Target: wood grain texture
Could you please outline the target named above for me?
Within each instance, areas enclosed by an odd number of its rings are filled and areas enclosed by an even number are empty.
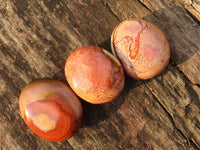
[[[52,149],[81,149],[85,150],[90,149],[101,149],[105,150],[118,149],[132,149],[136,150],[141,149],[154,149],[193,150],[200,149],[200,48],[200,4],[198,0],[176,0],[174,1],[162,0],[72,0],[68,1],[64,0],[0,0],[0,149],[6,150],[37,149],[43,149],[47,150]],[[67,58],[74,49],[87,45],[98,45],[110,51],[110,38],[112,31],[119,22],[129,18],[143,18],[157,25],[165,34],[169,42],[171,53],[171,59],[169,64],[165,70],[159,75],[152,79],[144,81],[136,81],[127,76],[125,87],[121,95],[113,101],[109,103],[100,105],[93,105],[82,101],[84,112],[84,118],[82,127],[75,136],[64,142],[50,142],[40,138],[30,131],[22,119],[19,112],[18,99],[20,93],[24,86],[34,80],[42,78],[51,78],[58,79],[66,83],[64,72],[64,65]]]

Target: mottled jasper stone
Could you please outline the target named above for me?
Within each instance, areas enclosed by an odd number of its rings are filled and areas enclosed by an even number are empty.
[[[91,103],[96,104],[105,103],[110,101],[114,99],[119,95],[122,90],[124,86],[124,74],[123,69],[121,65],[117,59],[105,50],[99,47],[95,46],[87,46],[75,50],[68,58],[66,62],[65,68],[65,72],[66,78],[68,82],[71,87],[75,92],[75,93],[83,99]]]
[[[151,23],[147,21],[140,19],[131,19],[121,22],[114,30],[111,39],[111,45],[113,53],[119,58],[126,72],[132,77],[136,79],[148,79],[153,77],[160,73],[167,65],[169,61],[170,55],[170,51],[167,39],[163,33],[158,27]]]

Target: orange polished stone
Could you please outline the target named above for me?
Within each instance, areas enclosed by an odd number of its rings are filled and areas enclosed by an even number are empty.
[[[160,73],[167,65],[169,61],[170,55],[170,51],[167,39],[163,33],[158,27],[151,23],[147,21],[140,19],[130,19],[122,22],[115,28],[111,37],[111,45],[113,53],[118,57],[122,64],[126,72],[132,77],[136,79],[148,79],[153,77]]]
[[[52,141],[62,141],[67,139],[73,135],[76,130],[80,127],[82,119],[82,107],[80,102],[78,98],[69,87],[60,81],[44,79],[45,80],[38,80],[31,83],[26,86],[22,91],[20,96],[19,101],[20,110],[22,117],[29,128],[35,133],[39,136],[45,139]]]
[[[99,47],[95,46],[86,46],[78,49],[73,52],[68,58],[66,62],[65,68],[65,72],[66,78],[69,84],[76,94],[82,98],[83,99],[91,103],[95,104],[99,104],[108,102],[114,99],[119,95],[122,90],[124,86],[124,73],[121,65],[119,61],[112,55],[105,50]]]

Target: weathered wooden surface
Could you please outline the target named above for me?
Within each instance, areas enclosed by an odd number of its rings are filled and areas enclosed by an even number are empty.
[[[0,149],[6,150],[31,149],[76,149],[101,149],[105,150],[118,149],[153,149],[194,150],[200,148],[200,34],[200,2],[197,0],[127,0],[32,0],[0,0]],[[65,61],[70,53],[77,48],[86,45],[97,45],[110,50],[110,36],[115,26],[121,21],[129,18],[143,18],[154,23],[161,28],[168,38],[171,50],[171,59],[167,68],[158,76],[152,79],[145,81],[136,81],[127,76],[125,88],[121,95],[115,101],[101,105],[92,105],[82,101],[84,110],[84,119],[82,127],[77,134],[68,140],[63,142],[50,142],[42,139],[31,132],[25,124],[20,116],[18,103],[18,99],[21,89],[27,84],[35,79],[44,78],[52,78],[61,80],[65,82],[64,71],[64,67]]]

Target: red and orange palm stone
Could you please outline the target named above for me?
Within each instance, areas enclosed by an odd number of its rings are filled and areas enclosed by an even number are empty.
[[[130,19],[122,22],[115,28],[111,37],[111,45],[113,53],[118,57],[122,64],[126,72],[132,77],[136,79],[148,79],[153,77],[160,73],[167,65],[169,61],[170,55],[170,51],[167,39],[163,33],[158,27],[151,23],[147,21],[140,19]]]
[[[65,68],[65,72],[66,78],[69,84],[76,94],[86,101],[94,104],[98,104],[105,103],[111,101],[117,97],[123,89],[124,85],[124,74],[123,69],[119,61],[115,57],[105,50],[99,47],[95,46],[86,46],[77,49],[69,56],[66,62]]]
[[[38,80],[31,83],[26,86],[22,91],[20,96],[19,101],[20,110],[22,117],[29,128],[35,133],[39,136],[47,140],[54,141],[63,141],[67,139],[73,135],[76,130],[80,127],[82,119],[82,107],[80,102],[78,98],[69,87],[60,81],[54,80],[45,79],[43,80]]]

